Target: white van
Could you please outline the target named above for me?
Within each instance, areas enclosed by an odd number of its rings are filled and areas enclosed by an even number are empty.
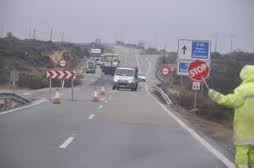
[[[113,81],[114,79],[113,90],[117,89],[118,90],[120,88],[125,88],[133,90],[131,91],[136,91],[138,87],[138,76],[135,68],[130,68],[118,67],[115,71]]]

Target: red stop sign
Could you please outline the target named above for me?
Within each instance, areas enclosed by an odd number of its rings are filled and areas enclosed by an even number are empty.
[[[196,60],[191,63],[190,64],[188,68],[188,72],[190,77],[193,81],[202,81],[204,79],[208,78],[209,74],[209,67],[207,63],[207,62],[199,60]]]

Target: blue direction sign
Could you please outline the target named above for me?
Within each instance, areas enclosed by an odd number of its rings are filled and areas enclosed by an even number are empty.
[[[180,75],[188,75],[188,67],[190,63],[190,61],[178,60],[177,69],[177,74]]]
[[[209,59],[209,42],[207,41],[208,42],[200,41],[193,41],[192,44],[192,52],[191,57],[194,59]]]

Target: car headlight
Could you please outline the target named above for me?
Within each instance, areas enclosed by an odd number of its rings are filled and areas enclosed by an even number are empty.
[[[114,82],[118,82],[118,79],[114,79]]]
[[[133,80],[128,80],[128,83],[133,83]]]

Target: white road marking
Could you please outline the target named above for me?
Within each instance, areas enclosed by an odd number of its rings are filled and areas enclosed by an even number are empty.
[[[90,120],[92,120],[95,116],[95,114],[91,114],[88,118]]]
[[[191,128],[187,125],[179,118],[168,109],[162,104],[149,92],[148,88],[147,83],[145,83],[146,87],[146,90],[149,95],[159,104],[161,108],[169,114],[180,126],[186,130],[201,144],[205,147],[214,155],[220,160],[229,168],[235,168],[234,163],[233,163],[225,156],[210,144],[197,133]],[[151,66],[150,65],[147,72],[148,75]],[[149,60],[150,64],[151,65],[151,62]]]
[[[24,92],[22,95],[24,96],[31,95],[31,93],[29,92]]]
[[[64,149],[68,147],[68,145],[70,145],[75,138],[72,136],[68,138],[67,138],[62,145],[59,146],[59,148]]]
[[[101,98],[102,101],[106,100],[106,98]]]
[[[104,106],[102,105],[101,105],[97,108],[100,109]]]
[[[105,100],[104,103],[107,103],[108,101],[109,100]]]
[[[34,102],[31,104],[17,108],[6,111],[0,113],[0,115],[8,114],[9,113],[16,112],[16,111],[25,109],[31,107],[38,105],[42,103],[48,102],[48,100],[44,98],[44,99],[39,100]]]

